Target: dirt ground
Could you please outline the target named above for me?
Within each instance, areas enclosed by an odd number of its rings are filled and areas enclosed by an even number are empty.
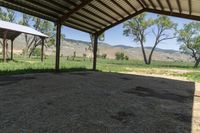
[[[18,75],[12,76],[0,76],[0,133],[85,133],[192,133],[200,133],[200,92],[198,87],[194,82],[182,80],[155,77],[127,74],[108,73],[96,72],[72,72],[70,73],[65,73],[55,74],[51,73]]]

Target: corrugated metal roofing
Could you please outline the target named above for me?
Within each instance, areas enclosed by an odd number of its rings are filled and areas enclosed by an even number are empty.
[[[8,22],[4,21],[1,21],[0,19],[0,38],[3,38],[3,35],[4,31],[8,31],[7,35],[7,39],[13,39],[17,36],[22,33],[30,34],[31,35],[35,35],[41,37],[48,38],[48,36],[32,28],[25,26],[21,25]]]
[[[168,15],[186,18],[197,20],[200,20],[200,0],[66,0],[8,0],[0,0],[0,6],[3,6],[32,15],[49,20],[55,22],[61,22],[65,25],[85,32],[92,33],[101,33],[107,29],[112,27],[130,18],[143,12],[151,12]]]

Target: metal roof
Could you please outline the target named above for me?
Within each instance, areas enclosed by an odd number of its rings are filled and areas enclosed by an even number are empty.
[[[0,19],[0,38],[3,38],[5,30],[6,32],[7,30],[7,39],[11,39],[11,40],[15,38],[22,33],[30,34],[31,35],[35,35],[41,37],[48,38],[48,36],[36,30],[26,26],[21,25],[8,22],[4,21],[1,21]]]
[[[200,0],[0,0],[0,6],[3,6],[9,8],[29,14],[55,22],[60,22],[65,25],[85,32],[92,33],[101,33],[110,28],[143,12],[151,12],[168,15],[197,20],[200,20]]]

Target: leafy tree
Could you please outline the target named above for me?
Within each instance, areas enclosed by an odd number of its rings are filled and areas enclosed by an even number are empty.
[[[24,49],[23,50],[23,55],[26,57],[28,54],[29,50],[30,50],[32,45],[34,42],[34,37],[32,35],[24,34],[26,44]],[[23,13],[22,16],[22,18],[18,23],[25,26],[29,26],[29,27],[32,25],[30,24],[32,19],[33,19],[33,17],[29,15]]]
[[[0,20],[11,22],[15,22],[16,18],[16,12],[10,9],[0,7]],[[6,47],[5,45],[6,49],[6,51],[5,52],[7,57],[8,55],[8,43],[6,43]],[[4,42],[0,41],[1,46],[3,47],[3,43]],[[3,48],[2,50],[2,54],[4,52]]]
[[[200,62],[200,34],[199,36],[200,32],[200,23],[198,22],[190,22],[192,23],[185,24],[183,28],[178,31],[178,39],[177,39],[180,44],[181,44],[180,49],[181,50],[185,53],[189,54],[193,57],[195,61],[195,65],[194,66],[195,68],[198,67],[198,66]]]
[[[156,19],[154,20],[154,24],[156,28],[153,28],[152,33],[153,33],[155,37],[155,41],[149,56],[148,64],[151,64],[152,56],[154,51],[158,44],[162,43],[162,42],[170,39],[174,39],[176,36],[175,32],[173,31],[176,31],[177,24],[172,22],[169,18],[169,17],[161,15],[158,15]]]
[[[131,19],[124,23],[124,32],[123,34],[128,37],[130,37],[137,43],[141,46],[142,51],[145,64],[151,64],[152,56],[154,51],[158,44],[159,44],[164,41],[169,39],[173,39],[175,36],[174,34],[170,34],[169,31],[177,29],[176,28],[176,24],[175,24],[166,16],[164,16],[158,15],[156,19],[147,19],[147,17],[146,13],[144,13],[142,14],[137,16]],[[147,58],[147,57],[144,45],[146,41],[147,35],[150,33],[152,33],[154,36],[155,34],[155,41],[149,56],[149,58]],[[151,32],[150,31],[151,28]]]

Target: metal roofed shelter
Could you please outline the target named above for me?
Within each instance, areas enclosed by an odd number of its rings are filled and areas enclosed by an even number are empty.
[[[6,44],[7,46],[7,40],[11,40],[11,61],[13,58],[13,43],[16,38],[17,37],[22,33],[38,36],[40,37],[42,41],[41,54],[41,61],[43,61],[43,59],[44,53],[43,55],[44,49],[44,42],[45,38],[48,38],[48,36],[36,30],[26,26],[21,25],[8,22],[2,21],[0,19],[0,38],[4,39],[3,40],[3,47],[2,45],[3,51],[3,60],[5,63],[6,59],[6,55],[7,57],[6,53],[7,49]]]
[[[121,23],[141,13],[146,12],[151,12],[160,14],[173,16],[190,19],[196,20],[200,20],[200,0],[0,0],[0,6],[2,6],[22,12],[38,17],[54,22],[57,26],[56,56],[56,70],[59,71],[60,48],[60,44],[61,26],[64,25],[82,31],[93,34],[94,38],[94,52],[93,69],[96,70],[96,56],[98,40],[98,36],[108,29]]]

